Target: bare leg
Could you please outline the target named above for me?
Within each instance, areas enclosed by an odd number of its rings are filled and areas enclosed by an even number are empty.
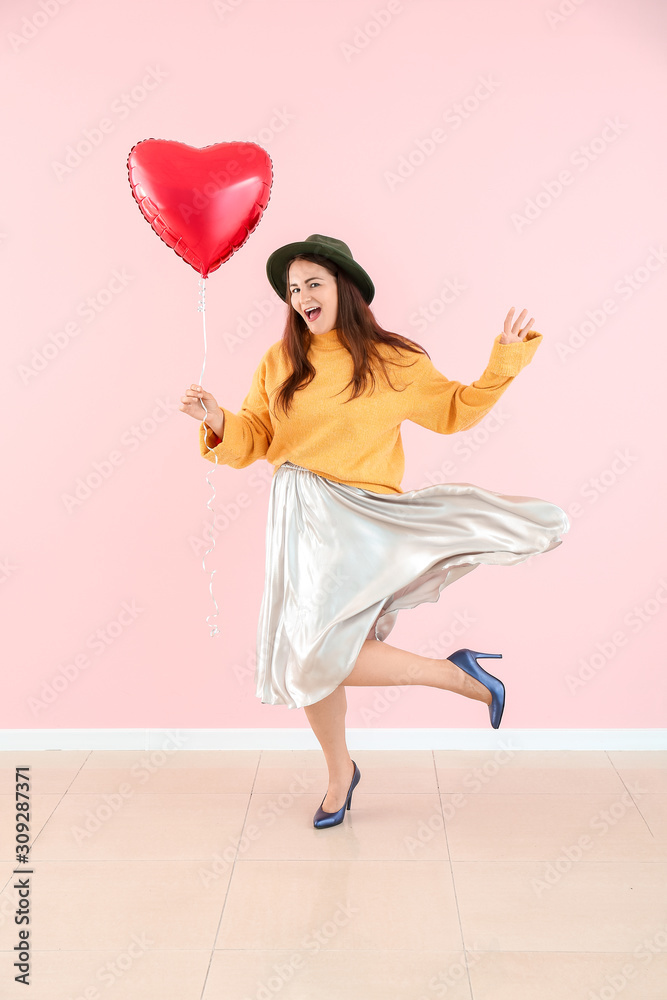
[[[343,685],[339,685],[332,693],[313,705],[307,706],[304,709],[310,725],[323,750],[327,765],[329,776],[328,792],[321,807],[327,812],[336,812],[342,807],[354,773],[354,767],[346,744],[345,729],[345,718],[347,707],[346,691]]]
[[[425,685],[455,692],[464,696],[490,704],[492,700],[491,692],[479,681],[471,677],[451,660],[426,657],[395,647],[376,639],[367,639],[361,649],[352,671],[343,682],[344,685],[357,686]]]
[[[335,812],[342,806],[354,772],[345,737],[345,718],[347,707],[345,686],[425,685],[451,691],[487,704],[491,704],[491,693],[483,684],[470,676],[450,660],[424,657],[375,639],[367,639],[363,644],[352,671],[332,693],[315,704],[305,707],[306,716],[324,752],[329,774],[328,792],[321,807],[328,812]]]

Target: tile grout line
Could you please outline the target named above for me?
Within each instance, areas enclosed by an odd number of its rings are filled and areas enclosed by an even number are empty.
[[[443,829],[447,851],[450,876],[453,891],[462,949],[463,958],[471,1000],[474,1000],[467,953],[465,938],[463,930],[457,891],[453,868],[450,848],[444,811],[443,799],[438,776],[438,767],[435,758],[435,752],[432,748],[431,754],[436,783],[437,794],[441,812],[443,825]]]
[[[46,818],[42,826],[35,837],[30,843],[30,850],[43,833],[49,821],[52,817],[67,794],[72,784],[76,779],[78,775],[85,765],[93,751],[89,750],[82,761],[80,766],[74,774],[50,813]],[[14,873],[12,873],[6,883],[0,885],[0,894],[4,893],[14,878]],[[19,862],[13,861],[15,867]],[[32,791],[31,793],[31,805],[32,803]],[[31,862],[31,866],[35,864],[35,862]],[[52,793],[43,793],[47,795]]]
[[[213,939],[211,951],[202,986],[202,990],[200,996],[200,1000],[204,1000],[204,997],[212,963],[215,954],[216,944],[220,930],[227,900],[230,890],[238,856],[239,846],[242,840],[245,827],[252,799],[253,792],[261,763],[263,751],[260,749],[256,764],[255,773],[246,805],[246,809],[240,830],[235,855],[229,875],[228,883],[222,905],[219,919]]]
[[[622,776],[609,756],[609,750],[604,752],[609,759],[611,766],[629,795],[648,832],[654,841],[656,840],[655,835],[651,829],[631,790],[627,785]]]

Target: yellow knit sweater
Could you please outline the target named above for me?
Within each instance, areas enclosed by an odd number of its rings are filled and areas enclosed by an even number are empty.
[[[406,419],[444,435],[473,427],[489,412],[519,372],[531,361],[543,335],[530,329],[521,342],[500,344],[501,333],[495,339],[488,364],[481,377],[470,385],[450,380],[438,371],[427,356],[402,350],[399,354],[383,344],[379,348],[385,358],[399,362],[386,367],[394,390],[388,385],[381,370],[375,369],[376,386],[372,395],[370,379],[365,393],[347,403],[353,388],[345,389],[353,374],[352,357],[340,342],[336,329],[324,334],[313,335],[308,352],[317,374],[306,388],[295,391],[287,417],[281,408],[276,418],[274,392],[291,371],[281,340],[268,347],[253,376],[251,386],[238,414],[225,409],[222,441],[202,422],[199,429],[201,455],[210,461],[240,469],[263,457],[275,466],[274,473],[287,460],[335,481],[379,493],[399,493],[405,465],[400,425]]]

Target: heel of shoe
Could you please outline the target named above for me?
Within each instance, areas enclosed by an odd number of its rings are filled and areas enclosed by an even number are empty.
[[[353,761],[355,769],[345,803],[336,813],[327,813],[322,808],[324,798],[315,814],[313,823],[316,828],[329,827],[341,824],[345,816],[346,810],[350,810],[352,794],[361,777],[361,773],[358,768],[355,761]]]
[[[347,803],[347,810],[350,810],[353,792],[361,777],[361,773],[358,768],[355,761],[355,771],[353,777],[350,791]],[[357,779],[355,784],[355,778]]]
[[[491,725],[495,729],[499,728],[504,710],[505,700],[505,686],[501,680],[488,672],[477,662],[478,658],[502,658],[502,654],[487,653],[464,648],[456,651],[448,658],[471,676],[478,680],[491,692],[492,700],[488,707]]]

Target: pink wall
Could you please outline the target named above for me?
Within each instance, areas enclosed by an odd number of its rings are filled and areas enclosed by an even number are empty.
[[[262,705],[253,693],[253,649],[264,571],[264,533],[271,469],[263,460],[243,470],[215,469],[218,511],[238,507],[209,556],[223,635],[212,640],[205,619],[214,610],[196,541],[212,518],[196,423],[176,408],[186,386],[200,379],[203,345],[195,272],[162,244],[141,217],[127,182],[126,157],[133,144],[148,136],[197,144],[253,138],[270,152],[276,174],[269,208],[251,240],[207,282],[209,351],[204,382],[227,408],[238,410],[261,354],[281,335],[285,308],[265,280],[265,258],[278,245],[318,232],[343,238],[376,282],[375,313],[382,324],[419,340],[445,375],[469,383],[481,374],[508,308],[528,308],[545,342],[486,421],[468,433],[446,438],[405,422],[406,490],[448,479],[550,500],[566,509],[573,525],[560,548],[515,567],[482,567],[444,591],[439,602],[402,613],[389,642],[439,657],[461,646],[501,652],[508,697],[504,727],[657,727],[665,722],[664,620],[667,597],[664,515],[664,298],[666,266],[663,128],[665,8],[654,0],[551,2],[224,0],[218,2],[5,0],[2,11],[4,120],[5,195],[0,223],[5,337],[3,375],[5,481],[1,576],[5,665],[0,720],[2,727],[307,727],[304,712]],[[423,688],[384,691],[348,688],[349,727],[488,727],[485,707]],[[111,122],[79,164],[64,171],[56,165],[104,118]],[[70,511],[65,498],[101,464],[110,475]],[[443,304],[448,282],[461,287],[458,296]],[[59,676],[54,701],[37,705]]]

